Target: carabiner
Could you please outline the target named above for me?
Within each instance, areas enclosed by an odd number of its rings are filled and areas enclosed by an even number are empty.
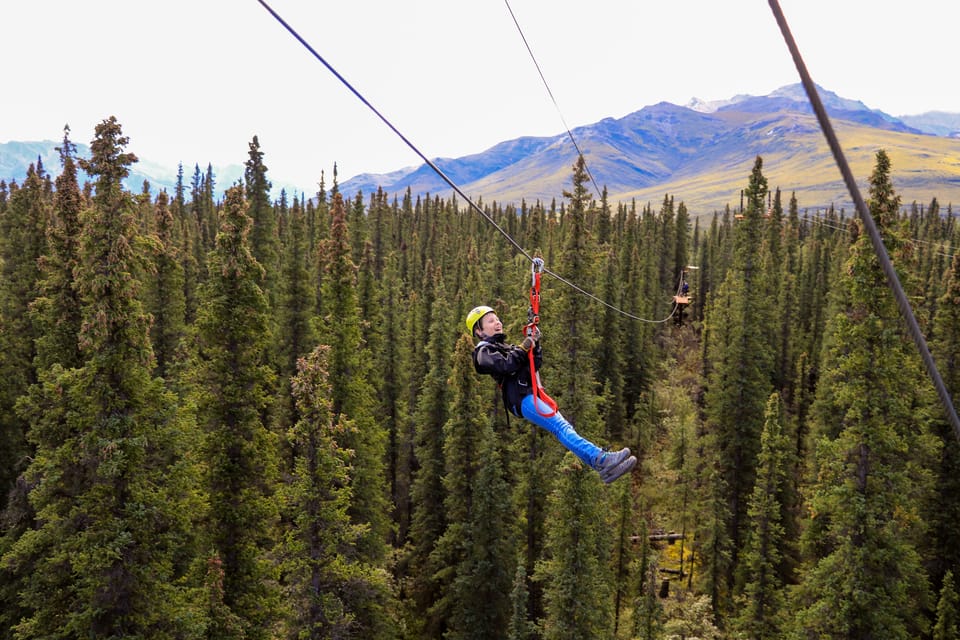
[[[536,257],[532,259],[531,272],[532,270],[531,281],[531,287],[536,288],[539,294],[538,281],[538,274],[542,273],[544,266],[544,262],[542,258]]]

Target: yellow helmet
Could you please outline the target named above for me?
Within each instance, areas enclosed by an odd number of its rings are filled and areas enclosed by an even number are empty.
[[[468,332],[472,335],[476,324],[482,317],[491,312],[495,311],[494,309],[488,306],[477,306],[468,313],[466,317],[466,325]]]

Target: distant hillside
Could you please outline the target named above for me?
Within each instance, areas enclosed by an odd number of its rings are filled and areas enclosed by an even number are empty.
[[[0,143],[0,179],[22,182],[26,175],[27,167],[40,161],[48,174],[58,175],[61,169],[59,155],[56,149],[62,143],[46,140],[38,141]],[[131,175],[125,180],[125,187],[134,192],[140,192],[144,181],[149,181],[155,191],[164,188],[172,192],[176,179],[176,171],[145,161],[139,161],[132,166]],[[75,143],[78,157],[89,158],[90,150],[88,145]],[[81,180],[86,179],[85,174],[81,173]],[[185,175],[189,171],[185,168]]]
[[[22,142],[18,141],[0,143],[0,180],[22,182],[26,175],[28,167],[40,161],[48,174],[55,176],[59,174],[61,169],[59,155],[56,149],[62,143],[47,140]],[[174,192],[177,176],[177,167],[162,166],[147,159],[140,158],[131,168],[131,173],[124,181],[125,186],[130,192],[141,193],[144,182],[149,182],[152,191],[156,193],[165,188],[170,193]],[[241,165],[230,165],[223,167],[213,167],[216,183],[220,192],[231,184],[243,178],[245,168]],[[197,164],[183,166],[185,186],[188,190]],[[76,143],[77,157],[90,158],[89,145]],[[80,181],[88,180],[86,174],[80,171]],[[207,163],[199,166],[202,173],[206,173]]]
[[[619,119],[610,118],[572,131],[584,154],[591,174],[600,186],[607,188],[611,202],[660,202],[668,192],[684,202],[695,216],[736,205],[757,154],[761,156],[771,189],[782,188],[786,197],[796,191],[801,208],[840,207],[852,209],[849,196],[801,85],[790,85],[765,96],[739,96],[715,104],[695,100],[686,107],[665,103],[649,106]],[[924,204],[935,196],[941,204],[960,203],[960,139],[933,132],[950,129],[950,122],[960,122],[960,113],[938,118],[897,118],[821,89],[821,96],[865,197],[876,151],[882,148],[891,156],[894,184],[906,205],[915,200]],[[468,195],[489,202],[545,201],[560,197],[568,186],[577,151],[565,133],[550,137],[518,139],[504,142],[477,154],[454,159],[434,159],[436,165]],[[381,186],[387,194],[401,196],[409,189],[413,194],[450,195],[452,191],[427,165],[380,175],[365,174],[340,183],[343,193],[371,193]]]
[[[933,111],[924,114],[907,116],[900,116],[900,120],[913,127],[925,132],[940,136],[960,138],[960,114]]]
[[[724,101],[706,102],[694,99],[684,107],[664,102],[646,107],[618,119],[608,118],[572,131],[586,158],[588,169],[600,188],[606,188],[611,202],[659,203],[667,193],[683,201],[693,215],[709,214],[728,205],[737,206],[757,154],[764,158],[764,172],[772,189],[781,188],[786,198],[795,191],[801,208],[814,209],[832,206],[852,210],[851,200],[800,84],[783,87],[766,96],[739,95]],[[960,114],[933,112],[921,115],[894,117],[821,88],[820,94],[865,196],[877,149],[885,148],[892,161],[892,180],[905,205],[937,198],[941,205],[960,205]],[[502,142],[482,152],[458,158],[436,158],[433,162],[471,198],[502,203],[549,202],[569,190],[576,149],[565,132],[550,137],[524,137]],[[414,195],[451,196],[453,190],[426,163],[381,174],[361,174],[339,183],[344,194],[371,194],[381,187],[388,195],[400,197],[409,189]],[[58,143],[47,141],[0,143],[0,179],[23,181],[28,165],[40,158],[51,175],[59,173]],[[174,188],[177,170],[140,159],[126,183],[127,189],[138,193],[147,180],[155,191]],[[243,166],[213,167],[218,192],[243,177]],[[275,199],[283,187],[291,193],[304,190],[271,177]],[[196,165],[184,165],[184,179],[189,184]],[[78,155],[89,157],[89,146],[79,144]]]

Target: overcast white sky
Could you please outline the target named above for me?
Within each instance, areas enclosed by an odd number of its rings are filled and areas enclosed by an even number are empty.
[[[385,172],[420,163],[420,159],[254,0],[168,0],[150,3],[127,0],[4,2],[0,46],[3,67],[0,97],[0,141],[60,140],[64,123],[71,125],[73,141],[89,143],[96,123],[115,114],[131,141],[128,149],[144,159],[172,166],[243,164],[252,135],[258,135],[271,179],[296,184],[312,194],[324,169],[328,186],[334,161],[342,181],[361,172]],[[268,0],[313,47],[428,157],[454,157],[480,152],[508,138],[563,134],[564,126],[517,31],[505,0]],[[799,80],[766,0],[509,0],[566,121],[571,128],[627,114],[663,100],[682,105],[695,96],[710,101],[740,94],[762,95]],[[780,0],[813,79],[823,87],[896,116],[934,110],[959,112],[960,3],[952,0]]]

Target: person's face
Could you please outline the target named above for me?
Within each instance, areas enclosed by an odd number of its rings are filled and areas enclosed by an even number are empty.
[[[479,321],[480,332],[487,336],[492,336],[502,332],[502,323],[495,312],[489,312],[481,318],[480,323]]]

